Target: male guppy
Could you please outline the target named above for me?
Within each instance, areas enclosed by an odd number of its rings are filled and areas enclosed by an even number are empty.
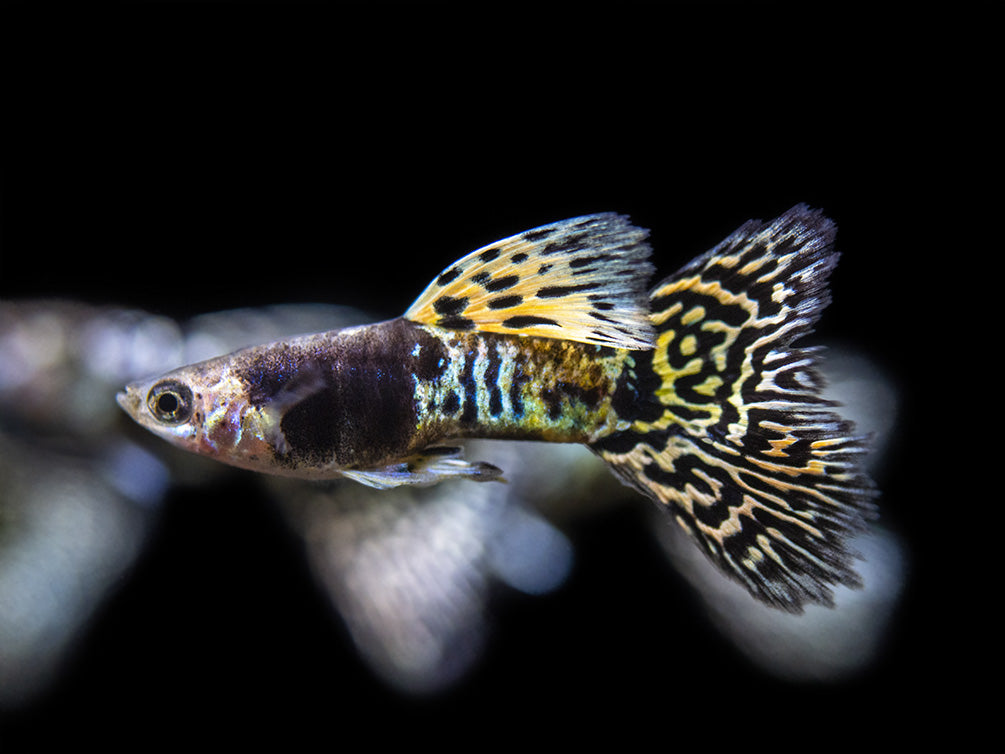
[[[449,478],[499,480],[502,471],[489,463],[464,461],[460,450],[438,444],[449,438],[501,438],[584,444],[604,459],[622,480],[664,507],[713,560],[761,600],[797,612],[805,601],[832,605],[832,584],[859,585],[845,541],[873,512],[874,487],[858,464],[865,443],[819,394],[822,385],[814,364],[817,349],[792,348],[790,343],[810,329],[829,300],[826,282],[839,256],[833,249],[834,225],[819,212],[800,204],[770,223],[748,222],[717,246],[646,292],[651,267],[646,232],[616,214],[599,214],[557,222],[493,243],[462,258],[437,277],[402,317],[381,323],[304,336],[239,351],[127,386],[118,401],[138,423],[182,448],[254,471],[314,479],[344,476],[374,487],[433,483]]]

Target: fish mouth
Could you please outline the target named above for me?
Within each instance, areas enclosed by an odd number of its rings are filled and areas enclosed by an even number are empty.
[[[116,400],[119,405],[126,413],[135,418],[140,404],[140,398],[138,390],[132,385],[128,385],[116,394]]]

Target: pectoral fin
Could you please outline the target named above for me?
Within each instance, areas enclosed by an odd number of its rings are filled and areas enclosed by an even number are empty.
[[[460,478],[475,481],[503,481],[501,469],[485,462],[468,462],[463,459],[463,449],[456,447],[437,447],[429,447],[419,453],[403,458],[397,462],[381,468],[342,471],[342,475],[367,486],[380,489],[386,489],[406,485],[429,486],[451,478]]]

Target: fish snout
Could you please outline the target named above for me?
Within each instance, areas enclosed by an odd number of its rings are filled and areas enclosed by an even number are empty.
[[[141,404],[141,399],[140,392],[136,386],[132,385],[127,385],[124,389],[118,392],[116,396],[116,400],[120,407],[128,414],[135,419],[138,415]]]

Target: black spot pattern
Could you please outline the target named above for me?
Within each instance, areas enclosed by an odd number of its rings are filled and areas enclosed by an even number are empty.
[[[516,329],[520,329],[537,325],[548,325],[559,326],[559,323],[553,319],[544,317],[527,315],[521,315],[508,318],[501,323],[506,327]]]
[[[664,337],[662,353],[638,352],[618,383],[611,403],[620,418],[632,421],[632,429],[600,439],[591,446],[633,487],[668,506],[677,520],[715,562],[765,602],[795,612],[806,602],[832,604],[831,586],[859,584],[845,540],[872,513],[872,483],[857,464],[862,441],[818,394],[820,383],[814,371],[811,352],[791,347],[792,340],[809,330],[827,301],[826,279],[838,256],[832,252],[833,225],[818,213],[799,206],[770,224],[748,223],[714,249],[657,285],[650,303]],[[673,464],[655,462],[652,457],[667,454]]]
[[[651,344],[652,329],[647,317],[646,290],[650,268],[645,230],[633,227],[626,217],[608,213],[562,221],[499,241],[472,253],[455,263],[434,281],[404,315],[410,320],[456,330],[476,330],[499,333],[513,331],[515,322],[527,322],[527,335],[563,338],[574,341],[629,348],[644,348]],[[609,305],[610,318],[594,320],[592,327],[585,321],[597,303]],[[497,317],[495,311],[517,309]],[[537,299],[549,302],[544,309]],[[596,291],[589,299],[582,294]],[[504,292],[512,296],[492,296]],[[558,301],[568,297],[567,305]],[[561,327],[561,333],[549,329]]]
[[[484,285],[485,289],[490,292],[498,292],[512,287],[519,282],[519,277],[516,275],[511,275],[499,278],[498,278]]]
[[[519,305],[523,302],[523,297],[519,295],[510,295],[491,299],[488,304],[488,308],[495,310],[507,308],[512,308]]]
[[[468,304],[468,298],[456,298],[448,296],[442,296],[434,302],[434,308],[437,314],[444,316],[460,314]]]
[[[553,298],[566,296],[575,293],[584,291],[597,289],[600,285],[596,283],[586,283],[578,285],[552,286],[542,287],[536,294],[538,298]]]
[[[503,409],[501,391],[498,384],[501,362],[501,358],[498,351],[498,344],[490,342],[487,353],[487,366],[484,375],[484,381],[489,390],[490,395],[489,406],[489,413],[494,417],[501,415]]]
[[[460,276],[461,270],[457,268],[450,268],[439,276],[436,281],[437,285],[441,286],[445,286],[452,282]]]

